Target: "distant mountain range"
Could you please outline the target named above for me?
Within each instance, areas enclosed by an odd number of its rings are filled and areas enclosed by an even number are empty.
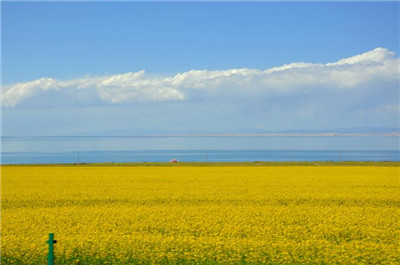
[[[334,131],[293,131],[271,132],[217,132],[213,133],[191,132],[185,133],[173,132],[137,131],[135,132],[123,130],[111,130],[94,132],[90,132],[59,135],[2,135],[2,137],[212,137],[226,137],[233,136],[231,137],[250,136],[254,137],[261,136],[279,137],[285,136],[314,137],[319,136],[323,137],[352,136],[400,136],[400,130],[395,128],[385,129],[381,128],[377,129],[368,128],[370,129],[358,130],[345,129]]]
[[[344,128],[325,130],[281,130],[269,131],[249,128],[236,131],[216,131],[212,132],[190,131],[185,132],[175,131],[164,131],[155,129],[149,130],[144,130],[138,129],[134,131],[126,130],[110,130],[86,132],[85,133],[67,134],[66,136],[80,135],[81,136],[400,136],[400,128],[386,127],[356,127],[354,128]]]

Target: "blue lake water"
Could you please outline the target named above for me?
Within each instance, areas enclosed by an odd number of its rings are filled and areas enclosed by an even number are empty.
[[[335,137],[296,137],[286,136],[282,137],[254,136],[221,136],[185,137],[174,137],[3,137],[1,141],[1,164],[10,164],[55,163],[74,163],[79,162],[83,163],[98,162],[165,162],[175,158],[181,161],[208,161],[213,162],[256,161],[387,161],[400,161],[399,137],[391,136]]]

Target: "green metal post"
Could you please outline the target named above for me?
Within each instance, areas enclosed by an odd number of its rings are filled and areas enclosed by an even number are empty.
[[[53,233],[49,233],[49,240],[47,242],[49,245],[48,261],[48,265],[54,265],[54,249],[53,244],[58,242],[55,240],[54,239],[54,235]]]

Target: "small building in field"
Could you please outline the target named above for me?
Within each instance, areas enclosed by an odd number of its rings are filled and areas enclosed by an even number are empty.
[[[170,159],[170,162],[175,163],[179,161],[175,158],[174,157],[171,161]]]

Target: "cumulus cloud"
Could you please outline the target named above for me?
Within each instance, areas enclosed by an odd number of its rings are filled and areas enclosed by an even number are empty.
[[[349,89],[373,82],[388,81],[399,81],[400,61],[394,53],[384,48],[377,48],[368,52],[348,58],[341,59],[336,62],[323,64],[299,62],[263,70],[245,68],[213,71],[203,70],[193,70],[172,76],[160,77],[148,77],[144,70],[140,71],[108,76],[87,76],[83,78],[70,80],[61,80],[50,78],[43,78],[33,81],[3,86],[2,97],[2,103],[4,107],[14,107],[30,98],[53,91],[68,91],[69,95],[83,91],[91,91],[103,101],[115,104],[127,102],[142,101],[146,102],[169,101],[181,101],[202,98],[216,97],[247,96],[271,96],[290,93],[310,88],[327,89]]]

